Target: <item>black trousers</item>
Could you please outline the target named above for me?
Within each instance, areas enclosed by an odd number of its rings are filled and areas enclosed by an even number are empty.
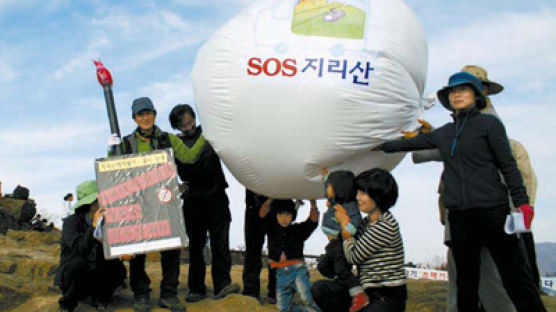
[[[266,232],[264,223],[259,216],[259,211],[260,207],[251,206],[247,206],[245,211],[244,228],[245,244],[246,246],[243,272],[242,276],[243,282],[243,294],[258,298],[260,295],[260,274],[262,267],[262,250],[264,243]],[[276,269],[272,269],[268,265],[268,297],[276,298]]]
[[[160,285],[160,298],[166,298],[177,297],[178,280],[180,271],[180,249],[161,251],[161,257],[162,279]],[[136,255],[136,257],[130,260],[130,285],[136,299],[139,298],[149,298],[150,289],[150,279],[146,273],[145,268],[145,263],[146,255]]]
[[[231,266],[231,259],[229,245],[229,230],[231,217],[228,198],[224,190],[219,190],[210,196],[204,197],[198,197],[185,199],[183,207],[186,229],[189,239],[189,255],[190,263],[189,267],[188,284],[190,293],[206,294],[206,287],[205,283],[206,271],[206,264],[203,255],[203,251],[205,247],[208,232],[210,238],[210,242],[212,265],[211,272],[215,295],[223,288],[231,283],[231,278],[230,274]]]
[[[342,239],[338,238],[329,241],[325,248],[325,256],[332,260],[332,264],[334,269],[334,273],[337,281],[338,282],[345,287],[349,289],[355,287],[360,286],[359,281],[352,271],[352,265],[348,263],[344,253],[343,247],[343,243]]]
[[[520,239],[523,243],[524,251],[526,254],[527,259],[530,266],[532,276],[533,280],[540,290],[541,288],[541,283],[539,270],[537,262],[536,252],[534,239],[532,233],[524,233],[520,235]]]
[[[63,268],[61,288],[63,296],[58,300],[60,307],[71,311],[76,307],[79,301],[91,296],[96,300],[102,302],[108,302],[112,296],[117,287],[122,284],[126,274],[125,268],[121,261],[117,260],[100,261],[94,269],[91,269],[85,258],[76,257],[65,264]]]
[[[457,276],[456,282],[457,286],[457,303],[459,311],[473,312],[478,310],[478,289],[480,273],[480,250],[483,246],[488,249],[497,267],[505,289],[518,312],[527,312],[546,311],[538,293],[538,286],[535,282],[528,262],[520,248],[516,235],[507,235],[504,231],[504,224],[508,209],[503,209],[472,209],[459,211],[453,210],[448,214],[452,243],[452,250],[455,260]]]
[[[349,294],[349,289],[334,280],[321,280],[314,283],[311,289],[311,293],[314,300],[323,312],[347,312],[351,306],[352,300]],[[406,307],[407,295],[407,289],[405,285],[402,286],[373,288],[366,288],[365,292],[369,298],[370,304],[365,307],[361,312],[404,312]]]

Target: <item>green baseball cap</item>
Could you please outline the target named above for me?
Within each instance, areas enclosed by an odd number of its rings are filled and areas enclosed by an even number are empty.
[[[90,180],[81,183],[77,186],[76,191],[78,201],[71,208],[72,212],[81,207],[85,205],[92,204],[97,199],[98,191],[97,184],[95,180]]]

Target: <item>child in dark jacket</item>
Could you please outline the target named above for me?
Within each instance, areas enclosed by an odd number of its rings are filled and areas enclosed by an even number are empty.
[[[325,192],[328,208],[323,217],[322,230],[328,238],[329,242],[325,248],[325,254],[319,259],[322,264],[327,263],[329,267],[327,271],[343,286],[349,289],[350,296],[352,297],[352,304],[349,310],[351,312],[359,311],[369,304],[369,300],[360,284],[358,279],[352,272],[352,265],[348,263],[345,257],[343,249],[343,241],[341,235],[341,224],[336,220],[334,206],[338,204],[343,206],[346,210],[350,218],[350,222],[345,229],[352,235],[354,235],[362,221],[361,215],[356,200],[356,191],[354,183],[355,177],[352,172],[342,170],[333,172],[329,174],[326,168],[323,173]]]
[[[267,223],[268,241],[268,251],[271,268],[277,268],[277,283],[276,287],[277,305],[279,311],[307,311],[314,312],[320,310],[312,298],[310,291],[309,273],[303,256],[304,242],[307,240],[318,225],[318,219],[319,213],[315,201],[311,200],[311,208],[309,218],[305,221],[301,223],[293,223],[297,214],[295,203],[291,200],[274,200],[270,206],[264,204],[261,208],[259,215]],[[301,307],[292,302],[296,292],[300,295],[305,307]],[[269,214],[271,208],[274,212]]]

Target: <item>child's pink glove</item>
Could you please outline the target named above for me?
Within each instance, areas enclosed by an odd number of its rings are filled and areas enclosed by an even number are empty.
[[[523,213],[525,225],[526,229],[530,229],[531,225],[534,215],[534,211],[532,207],[528,204],[523,204],[517,208],[518,211]]]

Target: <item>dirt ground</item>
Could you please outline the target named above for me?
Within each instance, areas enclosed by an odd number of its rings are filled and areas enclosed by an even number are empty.
[[[59,233],[46,233],[9,231],[6,236],[0,235],[0,290],[0,311],[37,312],[51,312],[58,311],[57,301],[61,294],[58,289],[52,285],[59,259]],[[262,304],[254,298],[235,294],[219,300],[211,299],[212,283],[210,276],[210,266],[207,266],[207,285],[209,292],[209,298],[196,303],[186,303],[188,312],[212,311],[217,312],[225,311],[234,312],[254,312],[277,311],[274,305],[266,303]],[[409,293],[408,305],[406,310],[410,312],[443,312],[445,308],[445,300],[447,288],[447,283],[439,282],[410,280],[408,285]],[[147,271],[151,279],[151,301],[152,311],[170,311],[158,307],[159,285],[161,274],[160,264],[158,254],[153,254],[148,256]],[[111,306],[116,311],[133,311],[133,296],[129,288],[118,290]],[[183,302],[185,297],[188,265],[182,263],[180,275],[179,298]],[[234,265],[232,269],[232,281],[241,285],[242,266]],[[556,312],[556,297],[542,296],[548,311]],[[267,273],[264,269],[261,275],[261,296],[266,298]],[[80,312],[97,311],[91,306],[81,302],[76,311]],[[323,278],[315,271],[311,271],[311,280],[315,281]]]
[[[42,311],[58,311],[57,301],[61,294],[58,288],[53,286],[53,281],[59,259],[59,233],[46,233],[10,231],[6,236],[0,235],[0,296],[0,311],[19,311],[23,312]],[[210,277],[210,266],[207,266],[207,278],[208,298],[197,303],[186,303],[187,311],[235,311],[239,312],[252,311],[257,312],[276,311],[273,305],[267,303],[262,304],[254,298],[235,294],[219,300],[212,300],[212,281]],[[147,272],[151,279],[151,301],[152,311],[170,311],[158,307],[159,287],[161,276],[161,271],[158,253],[148,256],[147,267]],[[133,311],[133,294],[128,286],[127,288],[118,290],[114,297],[111,307],[118,311]],[[180,273],[179,299],[183,301],[185,297],[188,265],[182,263]],[[241,285],[242,266],[232,266],[232,280]],[[80,303],[76,312],[97,311],[85,303]],[[261,273],[261,281],[263,289],[267,282],[266,270]],[[261,296],[266,296],[264,288]]]

